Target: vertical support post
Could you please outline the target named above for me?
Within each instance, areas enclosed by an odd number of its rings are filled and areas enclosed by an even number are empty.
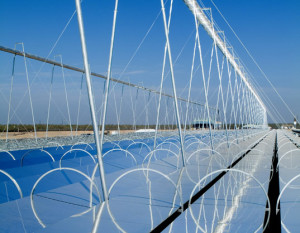
[[[225,108],[223,92],[222,84],[223,70],[224,61],[224,57],[223,56],[222,67],[222,71],[220,71],[219,62],[218,54],[217,50],[217,46],[214,38],[215,53],[216,55],[217,65],[219,81],[219,90],[221,93],[223,112],[224,119],[225,123],[225,129],[227,142],[227,146],[229,149],[229,139],[227,127],[226,109]],[[226,44],[225,35],[223,31],[224,39],[224,44]],[[218,111],[218,116],[219,114],[219,109]],[[215,124],[216,122],[218,120],[215,120]],[[218,99],[219,101],[219,97],[218,95]],[[214,27],[213,30],[215,31]],[[218,105],[217,106],[218,108]]]
[[[72,140],[73,138],[73,133],[71,119],[69,107],[68,98],[66,86],[64,71],[64,68],[62,60],[62,55],[57,55],[60,59],[61,68],[64,85],[64,88],[66,101],[67,109],[69,124],[71,135]]]
[[[27,65],[25,53],[25,50],[23,42],[22,43],[18,43],[22,45],[22,48],[24,60],[26,75],[27,85],[29,97],[31,110],[32,118],[33,122],[34,132],[36,143],[37,141],[37,139],[36,128],[34,114],[32,101],[31,94],[31,90],[29,81]]]
[[[165,34],[166,38],[167,48],[170,66],[172,83],[173,89],[174,101],[175,105],[176,117],[178,129],[180,143],[181,149],[182,163],[184,168],[185,166],[184,151],[182,134],[180,117],[179,112],[178,105],[178,101],[177,97],[176,88],[175,82],[174,75],[173,65],[171,52],[169,40],[169,33],[167,24],[165,11],[164,2],[165,1],[161,0],[162,11],[164,24]]]
[[[116,20],[118,5],[118,0],[115,0],[115,5],[113,22],[111,39],[110,52],[109,56],[108,73],[107,79],[105,85],[106,83],[105,90],[105,96],[103,109],[102,124],[101,135],[99,144],[100,155],[99,153],[98,159],[102,164],[102,148],[103,144],[105,127],[106,117],[107,105],[108,99],[109,89],[111,74],[111,68],[113,52],[114,40],[115,30]],[[92,233],[96,233],[99,225],[101,213],[102,213],[102,208],[99,208],[99,209],[97,213],[95,221],[93,226]],[[108,201],[108,195],[106,189],[105,190],[105,201]],[[102,166],[102,171],[104,174],[104,169]],[[75,0],[78,2],[81,0]],[[96,119],[95,117],[95,121],[96,123]],[[106,180],[102,181],[105,182],[105,181]]]
[[[159,99],[157,111],[156,125],[155,132],[153,147],[154,150],[156,148],[157,140],[157,135],[159,123],[159,119],[161,106],[162,92],[163,84],[164,80],[165,66],[166,58],[167,48],[167,44],[165,44],[164,51],[163,65],[162,70],[162,75],[161,79],[159,95]],[[169,34],[169,30],[171,18],[172,12],[173,0],[171,0],[169,13],[168,26],[168,32]]]
[[[81,81],[80,90],[79,96],[78,109],[77,113],[76,128],[76,137],[78,134],[78,128],[79,122],[79,118],[81,103],[82,90],[83,82],[84,73],[82,73]]]
[[[196,34],[195,39],[193,54],[192,63],[190,76],[189,85],[188,94],[188,98],[186,106],[185,122],[184,125],[184,132],[183,134],[185,138],[186,135],[186,129],[187,125],[186,127],[188,120],[187,122],[188,116],[189,107],[191,92],[192,82],[194,70],[194,66],[195,58],[197,43],[197,36]]]
[[[211,119],[209,107],[208,102],[208,85],[206,85],[204,70],[204,66],[203,63],[201,47],[198,28],[198,22],[195,13],[195,5],[193,5],[193,9],[192,10],[194,14],[195,23],[197,36],[197,41],[200,58],[203,83],[204,87],[205,97],[205,104],[208,116],[209,129],[210,141],[212,151],[214,151],[213,140],[212,130],[211,123]],[[203,125],[204,127],[204,124]]]
[[[238,93],[237,91],[238,96],[237,109],[238,112],[239,110],[239,124],[241,128],[243,137],[243,141],[244,139],[245,141],[244,128],[243,126],[244,126],[242,118],[242,103],[241,103],[242,101],[240,97],[241,92],[241,88],[243,91],[243,81],[241,78],[240,82],[241,83],[237,85],[239,86],[238,89]]]
[[[115,3],[114,16],[113,21],[113,25],[111,39],[110,52],[109,56],[108,73],[107,79],[105,85],[106,83],[105,90],[105,96],[103,109],[102,124],[101,136],[100,141],[101,151],[102,153],[102,148],[104,136],[105,126],[106,117],[107,107],[108,98],[109,88],[111,76],[111,68],[113,52],[114,41],[115,29],[116,20],[118,4],[118,0],[116,0]]]
[[[49,96],[48,109],[47,117],[46,130],[46,140],[48,137],[48,130],[49,120],[50,114],[50,110],[52,95],[52,89],[53,85],[54,71],[55,65],[53,65],[51,73],[51,77],[50,90]]]
[[[234,123],[235,121],[234,126],[235,132],[237,143],[237,144],[239,143],[238,139],[237,126],[237,115],[238,107],[238,103],[236,103],[236,108],[234,103],[238,101],[235,101],[235,96],[238,89],[238,86],[237,75],[236,71],[234,71],[235,77],[234,86],[234,90],[232,94],[232,86],[231,86],[232,102],[232,109],[231,113],[233,113],[234,119]]]
[[[76,5],[78,20],[78,24],[80,33],[82,49],[82,52],[84,63],[85,72],[87,85],[89,101],[90,111],[93,125],[94,135],[97,152],[97,156],[101,182],[103,198],[106,202],[108,198],[107,191],[105,176],[104,168],[102,158],[102,154],[100,142],[99,137],[98,127],[96,117],[95,110],[94,101],[91,84],[90,71],[86,46],[84,30],[82,15],[81,6],[80,0],[74,0],[76,1]]]
[[[9,129],[10,115],[11,104],[12,98],[13,83],[14,77],[15,65],[15,61],[16,55],[14,55],[13,62],[12,72],[11,79],[10,95],[9,101],[8,112],[7,122],[6,131],[6,143],[8,140],[8,133]]]

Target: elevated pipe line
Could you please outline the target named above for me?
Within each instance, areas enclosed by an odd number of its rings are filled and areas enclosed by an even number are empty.
[[[206,31],[211,38],[213,39],[220,50],[228,60],[229,62],[233,67],[249,89],[261,106],[264,111],[266,111],[266,107],[265,106],[258,95],[245,76],[244,72],[241,69],[242,67],[236,63],[235,58],[229,51],[225,41],[222,40],[218,34],[218,31],[214,28],[213,24],[207,17],[204,12],[199,5],[196,0],[183,0],[193,14],[197,19],[198,21]]]
[[[53,60],[47,59],[46,58],[27,53],[13,49],[1,46],[0,47],[0,51],[6,52],[9,53],[20,56],[24,56],[30,59],[43,62],[49,64],[65,68],[66,69],[71,70],[82,73],[85,73],[84,69],[80,69],[80,68],[65,64],[60,64],[60,63]],[[110,78],[110,81],[136,88],[156,94],[160,94],[160,92],[152,89],[134,84],[117,79],[113,78]],[[189,102],[189,103],[204,107],[206,105],[197,102],[195,101],[187,100],[183,98],[179,97],[176,98],[179,100],[185,102]],[[98,77],[107,80],[107,77],[101,74],[93,72],[91,72],[91,76]],[[166,97],[174,98],[175,97],[171,95],[163,92],[161,94],[162,95]],[[209,106],[210,110],[211,109],[217,110],[215,109],[217,108]]]

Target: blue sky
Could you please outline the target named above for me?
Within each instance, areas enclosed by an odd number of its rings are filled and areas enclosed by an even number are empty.
[[[227,0],[215,0],[214,2],[243,42],[292,110],[300,117],[300,81],[299,77],[300,73],[300,48],[299,44],[300,28],[298,24],[300,20],[300,1],[295,0],[283,1],[253,0],[249,1]],[[114,77],[140,84],[153,88],[159,87],[164,45],[165,40],[161,15],[157,16],[160,11],[160,0],[120,0],[117,22],[115,47],[112,72]],[[0,2],[0,26],[1,30],[0,45],[6,47],[13,48],[16,42],[24,42],[26,52],[46,57],[73,13],[75,9],[75,1],[67,0],[40,0],[26,1],[12,0]],[[107,70],[108,55],[113,13],[114,1],[106,1],[84,0],[82,4],[90,64],[93,71],[105,74]],[[175,75],[178,93],[186,97],[186,87],[191,65],[194,36],[193,16],[181,0],[174,0],[170,37],[172,52],[174,60],[184,46],[183,51],[175,67]],[[262,91],[268,96],[281,114],[285,121],[292,121],[292,117],[254,64],[210,1],[203,0],[204,5],[212,8],[213,16],[215,20],[255,78]],[[45,118],[48,96],[41,94],[49,92],[49,83],[52,67],[46,65],[41,68],[41,64],[32,61],[28,61],[30,77],[34,87],[34,106],[36,113],[38,122],[45,122]],[[57,54],[62,54],[64,63],[76,66],[83,67],[76,14],[58,43],[49,57],[51,59]],[[12,56],[0,52],[1,68],[1,104],[6,111],[12,61]],[[79,85],[81,75],[65,71],[72,117],[74,123],[76,117]],[[55,83],[56,87],[55,102],[52,110],[58,114],[52,116],[53,122],[60,121],[60,113],[65,119],[63,83],[60,78],[61,72],[57,68]],[[18,106],[18,101],[24,97],[22,86],[26,85],[22,58],[18,58],[16,62],[16,88],[14,92],[15,101],[13,106]],[[211,41],[202,29],[200,33],[203,49],[203,54],[209,58]],[[30,122],[30,115],[28,109],[28,96],[25,96],[17,115],[24,113],[24,119],[23,123]],[[157,19],[147,37],[131,63],[124,72],[126,65],[147,31],[156,19]],[[103,87],[103,81],[95,80],[94,90],[100,97]],[[1,124],[6,121],[6,115],[3,110],[0,119]],[[166,81],[165,91],[171,93],[170,86],[170,81]],[[195,90],[194,98],[202,102],[202,98],[197,99]],[[88,114],[83,114],[82,118],[88,118]],[[281,121],[279,117],[275,117],[277,121]],[[38,71],[38,77],[33,79]],[[270,109],[274,113],[270,106],[266,104]],[[116,93],[121,94],[119,89]]]

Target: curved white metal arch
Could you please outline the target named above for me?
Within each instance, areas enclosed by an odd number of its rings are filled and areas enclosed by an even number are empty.
[[[126,172],[121,175],[116,179],[114,181],[110,187],[108,191],[108,197],[109,197],[115,185],[123,178],[127,175],[131,173],[138,172],[138,171],[147,172],[147,175],[149,172],[153,172],[159,175],[160,175],[170,182],[174,187],[179,196],[180,200],[180,205],[182,202],[182,196],[180,191],[175,183],[165,174],[161,172],[154,169],[148,168],[135,168],[137,169],[133,169]],[[124,233],[126,232],[117,222],[111,211],[108,203],[112,201],[108,198],[107,204],[107,208],[110,216],[113,222],[118,229],[119,230]],[[149,178],[147,176],[146,178],[147,182]]]
[[[126,150],[128,150],[128,148],[129,148],[133,145],[140,144],[146,146],[146,148],[150,151],[148,152],[152,151],[148,145],[146,143],[142,142],[135,142],[131,143],[131,144],[127,146]]]
[[[69,153],[73,152],[74,151],[80,151],[85,153],[89,155],[92,159],[95,164],[96,162],[96,161],[92,155],[88,151],[81,149],[74,148],[76,149],[71,149],[64,153],[62,157],[60,158],[59,163],[59,167],[61,168],[62,159]]]
[[[52,162],[55,162],[55,160],[51,154],[49,154],[51,153],[47,151],[42,149],[35,149],[31,150],[24,154],[21,159],[21,168],[23,165],[23,161],[25,157],[29,154],[31,154],[29,153],[33,151],[40,150],[42,152],[47,153],[45,154],[49,155],[52,160]]]
[[[0,153],[1,152],[7,153],[13,160],[16,160],[14,156],[8,151],[6,150],[0,149]]]
[[[276,169],[278,169],[279,166],[281,161],[284,157],[290,153],[295,152],[296,151],[300,153],[300,151],[297,147],[297,149],[294,149],[287,152],[280,157],[278,161]]]
[[[108,154],[115,151],[121,151],[125,153],[127,157],[127,153],[128,154],[132,157],[136,164],[137,164],[137,162],[135,158],[132,153],[127,150],[123,149],[119,148],[121,149],[112,149],[108,151],[102,155],[103,158]]]
[[[20,195],[20,198],[23,198],[23,194],[21,189],[17,181],[8,173],[0,169],[0,173],[1,173],[5,175],[13,182],[17,189]]]
[[[99,191],[96,185],[92,179],[84,173],[76,169],[67,167],[63,167],[59,168],[56,168],[49,171],[45,173],[41,176],[39,178],[35,183],[31,191],[30,196],[30,201],[31,207],[35,217],[38,221],[40,225],[44,228],[47,226],[43,223],[43,222],[39,217],[36,211],[34,204],[33,196],[35,191],[36,187],[41,180],[48,175],[54,172],[58,171],[67,170],[75,172],[80,174],[83,176],[92,183],[95,187],[99,196],[99,200],[100,198],[101,200]]]
[[[71,148],[72,150],[74,146],[82,145],[86,145],[85,151],[88,146],[92,149],[94,148],[89,144],[85,142],[81,141],[80,142],[76,142],[74,145],[73,144]],[[78,149],[80,149],[79,147]]]

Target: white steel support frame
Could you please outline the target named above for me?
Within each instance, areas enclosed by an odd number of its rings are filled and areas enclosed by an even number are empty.
[[[245,92],[246,97],[245,110],[247,105],[249,109],[248,110],[248,124],[252,125],[253,121],[252,120],[253,108],[251,96],[250,97],[249,92],[246,88],[246,94]]]
[[[65,79],[64,70],[62,58],[62,55],[57,55],[54,57],[54,61],[56,57],[59,57],[60,58],[59,62],[60,60],[61,68],[62,76],[64,85],[64,89],[66,101],[67,110],[68,116],[69,124],[71,136],[72,140],[73,138],[73,134],[72,125],[70,113],[69,106],[69,104],[67,92],[66,83]]]
[[[193,53],[192,63],[190,77],[189,83],[188,96],[188,101],[190,100],[191,92],[192,83],[194,71],[195,56],[196,52],[197,44],[197,36],[196,34],[195,39]],[[184,126],[184,137],[185,139],[186,132],[186,128],[188,116],[189,110],[189,102],[187,102],[186,107],[185,121]]]
[[[48,128],[49,124],[50,112],[51,102],[52,96],[53,82],[54,74],[55,64],[54,66],[53,64],[51,73],[50,88],[49,95],[48,108],[47,115],[46,130],[46,139],[48,139]]]
[[[80,91],[79,95],[78,106],[77,114],[76,127],[76,137],[78,134],[78,128],[79,122],[79,118],[81,103],[82,92],[83,82],[84,74],[83,72],[81,79]]]
[[[244,132],[244,127],[243,129],[244,123],[242,119],[242,102],[241,98],[242,99],[241,95],[243,94],[243,83],[242,79],[240,79],[240,83],[237,83],[237,89],[238,87],[237,92],[237,113],[235,114],[239,114],[239,123],[241,126],[242,133],[243,137],[243,140],[245,140],[244,135],[245,137]]]
[[[170,66],[172,83],[173,88],[174,102],[175,106],[176,116],[177,123],[179,136],[180,142],[181,151],[182,163],[183,167],[185,167],[184,148],[183,143],[183,139],[182,134],[180,117],[179,112],[177,95],[176,90],[175,80],[174,75],[172,58],[170,45],[169,38],[169,32],[166,18],[164,2],[165,1],[161,0],[162,13],[163,17],[164,24],[164,28],[166,40],[168,54]]]
[[[114,93],[114,97],[115,107],[117,119],[118,129],[118,133],[120,136],[120,122],[122,110],[122,106],[124,94],[124,85],[122,85],[121,94],[121,99],[119,105],[119,114],[117,110],[117,105],[116,101],[115,92]]]
[[[105,96],[103,109],[102,124],[101,136],[100,140],[101,152],[102,154],[102,146],[104,138],[104,134],[106,118],[107,105],[108,99],[109,89],[111,74],[111,68],[113,52],[114,41],[115,31],[116,20],[118,4],[118,0],[116,0],[115,3],[114,15],[113,22],[111,40],[110,50],[109,59],[108,70],[108,74],[107,79],[105,85]]]
[[[104,135],[106,118],[107,106],[109,90],[111,74],[111,68],[113,53],[114,42],[115,30],[116,21],[118,5],[118,0],[115,0],[115,4],[113,22],[111,40],[110,48],[109,59],[107,78],[105,85],[105,96],[103,110],[102,121],[102,125],[100,141],[100,153],[98,156],[98,160],[99,162],[100,160],[102,164],[102,149],[104,139]],[[99,208],[96,217],[93,227],[92,232],[95,233],[97,232],[99,224],[102,211],[102,208]],[[108,206],[107,200],[108,202],[108,194],[106,188],[104,194],[105,199],[104,199]],[[106,184],[105,183],[105,178],[103,173],[103,179],[102,183]],[[100,169],[104,174],[104,170],[103,163],[102,165],[102,169]],[[77,3],[81,0],[76,0]],[[98,127],[95,128],[98,129]]]
[[[246,88],[245,93],[245,98],[244,109],[247,109],[248,111],[246,115],[247,123],[250,125],[254,124],[253,123],[252,119],[253,109],[251,95],[250,97],[249,92]],[[248,105],[248,110],[247,108]]]
[[[234,73],[234,84],[232,88],[232,83],[230,83],[230,90],[232,98],[231,103],[232,101],[231,105],[232,104],[230,116],[230,122],[232,122],[232,116],[233,114],[234,122],[234,128],[236,132],[236,139],[237,137],[237,123],[236,110],[237,106],[235,106],[235,100],[237,85],[237,76],[235,70]]]
[[[14,55],[13,60],[13,64],[11,78],[10,94],[9,100],[8,111],[7,123],[6,130],[6,143],[8,140],[9,124],[10,120],[10,112],[11,108],[12,96],[13,83],[15,70],[15,63],[16,55]]]
[[[255,114],[260,110],[255,107],[257,107],[255,102],[253,98],[253,96],[249,91],[249,90],[247,91],[249,103],[250,109],[250,124],[254,124],[258,122],[255,122],[256,116],[255,118]],[[258,117],[257,119],[259,119]]]
[[[204,72],[204,68],[203,61],[202,52],[199,35],[199,29],[198,31],[199,24],[195,15],[194,13],[194,15],[196,31],[197,44],[199,53],[199,57],[201,65],[201,70],[203,82],[205,98],[205,105],[208,117],[209,127],[210,143],[212,151],[214,151],[213,140],[212,130],[211,123],[211,119],[209,107],[208,102],[208,93],[209,87],[210,75],[209,75],[207,84],[206,86],[206,81]],[[213,47],[212,45],[211,61],[210,66],[210,70],[211,68],[213,52]],[[204,128],[204,123],[203,126]]]
[[[203,27],[211,38],[213,39],[220,50],[228,60],[240,78],[241,78],[245,85],[253,95],[259,104],[262,111],[266,112],[266,109],[263,103],[260,98],[251,85],[248,81],[243,71],[242,72],[242,67],[235,61],[235,57],[230,52],[228,49],[226,42],[223,41],[218,34],[218,33],[214,28],[213,24],[208,18],[205,14],[203,10],[199,5],[196,0],[183,0],[184,2],[188,7],[197,19],[198,21]],[[266,116],[265,118],[263,123],[266,123]]]
[[[245,109],[247,105],[249,109],[248,110],[248,123],[251,125],[257,125],[257,122],[254,121],[254,117],[253,117],[256,112],[254,111],[258,111],[255,107],[255,102],[253,102],[253,97],[249,91],[250,90],[246,90],[246,100]],[[260,121],[260,119],[258,118],[256,119]]]
[[[229,92],[230,93],[232,91],[231,86],[231,69],[229,68],[232,68],[228,66],[228,59],[226,59],[226,63],[228,78],[227,88],[226,95],[225,108],[227,113],[228,105],[229,107],[228,103],[230,100]],[[231,129],[231,125],[229,125],[229,129]],[[226,116],[227,121],[228,123],[228,119]],[[231,123],[230,120],[229,122]]]
[[[216,41],[214,41],[215,50],[215,54],[217,63],[218,76],[219,80],[219,93],[221,92],[221,98],[223,111],[223,115],[225,124],[225,128],[227,144],[227,145],[229,149],[229,139],[227,127],[226,109],[225,108],[223,92],[222,83],[223,71],[225,59],[224,59],[225,57],[223,55],[222,66],[221,70],[220,71],[219,60],[218,53],[216,45]],[[217,103],[217,108],[218,114],[219,116],[219,112],[218,105]],[[215,122],[217,121],[216,116],[217,116],[217,112],[215,118]],[[225,34],[224,36],[224,43],[225,41]],[[218,95],[218,102],[219,100],[219,94]],[[223,34],[225,33],[223,32],[222,32]],[[212,16],[212,13],[211,14]]]
[[[159,98],[157,110],[156,126],[155,133],[154,141],[153,145],[153,149],[157,148],[156,147],[157,135],[159,124],[159,119],[161,106],[162,92],[163,84],[165,76],[165,66],[166,60],[167,48],[167,44],[165,43],[164,51],[164,55],[163,62],[161,80],[159,92]],[[168,25],[168,32],[169,34],[169,30],[172,13],[173,0],[171,0],[169,12]]]
[[[37,137],[35,121],[33,107],[32,101],[30,84],[29,79],[27,65],[25,53],[25,50],[23,42],[19,43],[16,43],[15,46],[15,51],[16,49],[16,45],[20,44],[22,47],[22,51],[24,60],[25,70],[27,85],[27,89],[29,97],[30,105],[31,112],[34,130],[34,134],[36,142],[37,142]],[[9,100],[9,105],[7,121],[6,136],[6,143],[8,140],[8,135],[10,119],[10,113],[11,109],[12,97],[13,84],[15,72],[15,61],[16,55],[14,55],[13,61],[13,65],[11,79],[10,95]]]
[[[84,30],[83,21],[82,17],[81,4],[80,0],[75,0],[76,4],[77,15],[78,19],[78,23],[80,34],[82,48],[82,52],[84,63],[85,72],[87,85],[90,109],[93,126],[95,142],[97,151],[97,156],[99,168],[101,185],[103,197],[104,201],[107,201],[108,196],[104,169],[102,158],[101,148],[99,136],[98,127],[95,110],[94,101],[91,84],[90,69],[88,61],[88,57],[87,53],[85,37]]]
[[[252,124],[252,107],[251,103],[252,104],[249,94],[248,90],[245,87],[245,95],[244,99],[245,97],[244,104],[244,111],[246,110],[248,111],[244,113],[246,113],[245,116],[247,124],[250,125]],[[248,105],[248,109],[247,107]]]
[[[242,129],[245,124],[248,125],[248,119],[246,117],[246,113],[244,109],[245,107],[245,92],[246,88],[241,79],[241,92],[240,109],[240,120],[242,124]]]
[[[21,43],[17,43],[22,45],[22,49],[24,56],[23,55],[24,61],[26,76],[27,85],[29,98],[31,110],[32,120],[33,122],[34,132],[36,143],[37,141],[36,125],[35,122],[34,113],[32,101],[31,92],[30,84],[29,80],[27,64],[25,54],[25,50],[23,42]]]
[[[236,87],[235,89],[236,83],[236,75],[233,77],[235,77],[234,82],[234,86],[232,87],[231,77],[232,72],[231,67],[229,64],[227,57],[226,60],[227,68],[229,81],[229,89],[231,96],[231,106],[230,119],[229,121],[231,124],[232,120],[232,116],[233,114],[234,122],[234,129],[237,142],[238,143],[239,143],[238,139],[237,130],[237,125],[235,111],[235,100],[234,102],[235,93]],[[231,125],[230,128],[231,130]],[[225,105],[227,106],[227,104]],[[227,107],[225,108],[227,109]],[[235,75],[235,72],[234,73]]]
[[[259,109],[257,109],[256,103],[254,99],[253,100],[253,96],[249,91],[247,92],[249,105],[250,107],[250,111],[249,118],[250,124],[256,124],[257,126],[258,122],[255,121],[255,119],[259,120],[260,123],[261,119],[256,117],[258,112],[259,112]]]

